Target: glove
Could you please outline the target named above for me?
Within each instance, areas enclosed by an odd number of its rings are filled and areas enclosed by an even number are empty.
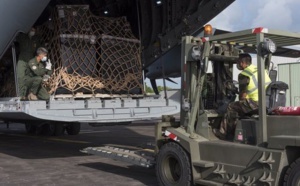
[[[51,70],[52,66],[50,59],[48,59],[47,63],[46,61],[46,66],[44,67],[48,70]]]
[[[43,81],[48,81],[50,77],[49,75],[45,74],[43,77]]]

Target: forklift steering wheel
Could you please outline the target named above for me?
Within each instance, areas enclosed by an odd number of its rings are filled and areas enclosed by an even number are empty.
[[[234,94],[238,94],[239,92],[238,87],[235,86],[238,85],[238,81],[234,80],[226,80],[224,84],[227,90],[228,90],[232,93]]]

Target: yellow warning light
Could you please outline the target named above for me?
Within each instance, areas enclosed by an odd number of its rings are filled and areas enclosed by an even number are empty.
[[[211,25],[209,24],[207,24],[206,26],[205,24],[204,31],[205,36],[212,35],[213,30]]]

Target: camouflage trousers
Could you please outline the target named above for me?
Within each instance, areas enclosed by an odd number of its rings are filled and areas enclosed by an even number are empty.
[[[246,114],[250,112],[258,109],[258,104],[257,102],[250,99],[244,99],[244,100],[233,102],[228,105],[227,109],[221,124],[220,129],[220,133],[226,136],[230,136],[234,135],[234,131],[237,123],[237,119],[240,117],[242,117]]]

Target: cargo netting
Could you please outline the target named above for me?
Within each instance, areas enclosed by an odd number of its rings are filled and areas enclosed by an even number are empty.
[[[99,17],[92,14],[89,9],[89,6],[83,5],[62,5],[55,8],[52,12],[51,20],[38,28],[38,34],[40,34],[41,40],[49,50],[48,56],[54,67],[54,71],[50,79],[46,84],[51,94],[56,93],[70,93],[74,94],[80,92],[92,94],[103,93],[118,94],[122,93],[127,94],[140,94],[142,90],[142,67],[140,55],[141,53],[141,47],[140,42],[133,34],[129,23],[125,17],[114,18],[108,17]]]

